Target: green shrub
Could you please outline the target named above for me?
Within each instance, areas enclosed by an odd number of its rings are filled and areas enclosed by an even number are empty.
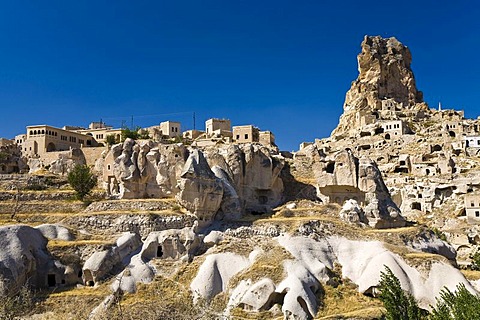
[[[431,320],[465,320],[480,319],[480,296],[473,294],[468,291],[463,283],[460,284],[456,286],[456,292],[451,292],[449,289],[445,288],[440,292],[440,298],[437,298],[437,304],[435,308],[434,307],[429,318]]]
[[[400,281],[387,266],[385,266],[386,272],[381,272],[379,285],[380,293],[379,298],[383,303],[386,310],[384,317],[387,320],[409,320],[422,319],[422,312],[414,298],[409,293],[404,291],[401,287]]]
[[[91,170],[87,165],[76,165],[72,171],[68,175],[67,180],[71,187],[75,190],[77,198],[83,201],[84,199],[91,191],[97,184],[97,179]]]
[[[474,270],[480,270],[480,249],[476,249],[478,250],[473,254],[471,256],[472,261],[471,265],[471,269]]]

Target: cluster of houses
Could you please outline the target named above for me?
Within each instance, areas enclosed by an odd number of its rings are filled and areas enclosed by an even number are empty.
[[[122,129],[109,126],[102,122],[91,122],[88,128],[69,126],[59,128],[47,125],[34,125],[26,127],[26,133],[17,135],[13,141],[9,140],[7,144],[15,145],[19,147],[23,156],[29,158],[41,157],[48,152],[63,151],[78,148],[106,146],[108,137],[112,137],[110,141],[121,142]],[[230,120],[213,118],[206,121],[204,130],[193,130],[181,131],[181,122],[169,121],[162,122],[157,126],[148,127],[140,130],[148,132],[148,136],[155,141],[167,141],[178,138],[197,146],[206,146],[218,143],[259,143],[269,146],[275,146],[275,138],[271,131],[261,131],[253,125],[231,126]]]

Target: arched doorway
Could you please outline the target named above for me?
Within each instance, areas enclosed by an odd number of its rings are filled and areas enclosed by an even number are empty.
[[[56,149],[56,148],[54,144],[55,143],[50,142],[47,146],[47,150],[45,151],[50,152],[57,150]]]

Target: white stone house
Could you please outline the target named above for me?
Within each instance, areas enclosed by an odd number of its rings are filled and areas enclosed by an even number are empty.
[[[467,194],[465,197],[465,209],[468,223],[480,223],[480,194]]]

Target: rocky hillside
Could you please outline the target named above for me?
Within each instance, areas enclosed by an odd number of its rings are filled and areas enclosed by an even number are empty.
[[[101,183],[87,203],[71,199],[74,194],[61,175],[13,175],[0,178],[0,286],[5,316],[19,315],[35,319],[379,319],[384,309],[377,297],[380,274],[388,266],[398,277],[403,288],[411,293],[423,309],[430,310],[442,288],[454,289],[460,282],[473,293],[480,289],[480,272],[469,270],[471,254],[477,249],[480,240],[474,218],[468,218],[464,200],[475,195],[480,185],[479,159],[475,148],[465,142],[470,135],[478,134],[480,121],[464,119],[461,111],[428,109],[415,85],[409,49],[395,39],[366,36],[359,57],[359,76],[347,93],[341,122],[329,138],[318,140],[292,155],[257,144],[222,144],[202,148],[179,144],[128,139],[105,152],[95,165]],[[72,151],[55,168],[71,168],[79,156]]]

